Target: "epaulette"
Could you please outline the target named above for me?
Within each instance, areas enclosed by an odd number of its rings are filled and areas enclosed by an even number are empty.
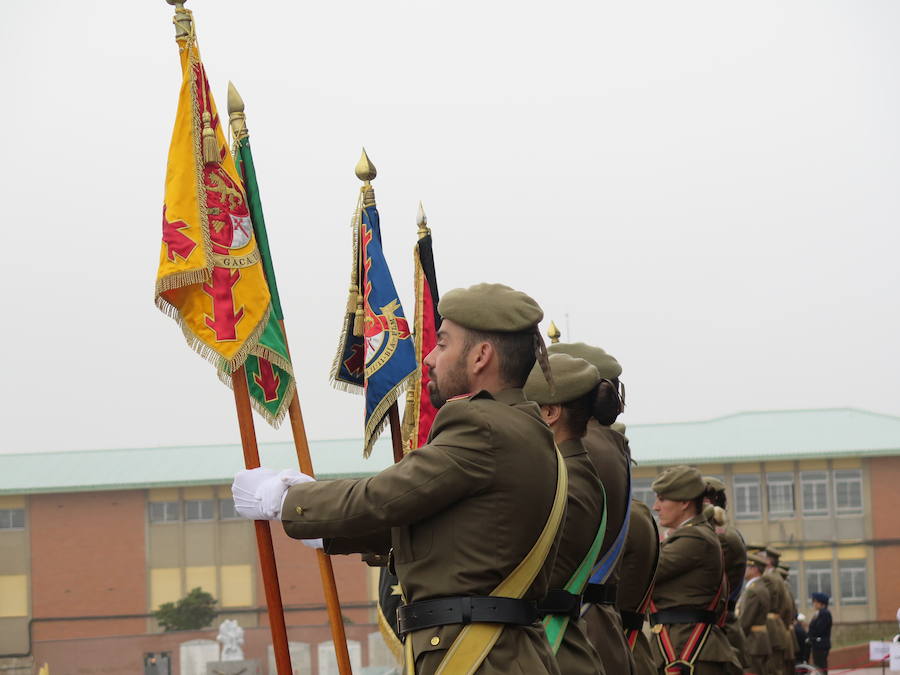
[[[473,396],[472,392],[467,393],[448,398],[445,403],[461,400],[468,399]]]
[[[447,399],[447,402],[462,400],[471,400],[479,398],[488,398],[493,399],[489,392],[485,390],[481,390],[477,392],[471,392],[452,397]]]

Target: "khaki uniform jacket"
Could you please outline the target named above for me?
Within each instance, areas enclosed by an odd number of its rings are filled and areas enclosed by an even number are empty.
[[[782,587],[782,604],[778,611],[785,628],[786,633],[785,644],[785,657],[786,661],[793,663],[798,646],[796,643],[796,635],[792,627],[794,621],[797,615],[796,604],[787,581],[783,578],[779,572],[774,572],[774,574],[780,582]]]
[[[556,559],[550,579],[550,589],[562,589],[588,553],[596,535],[603,514],[604,504],[598,476],[588,456],[581,439],[561,442],[558,447],[564,458],[568,475],[568,494],[565,519]],[[561,673],[575,675],[595,675],[604,671],[597,653],[587,638],[584,620],[574,621],[570,620],[556,656]]]
[[[633,612],[639,611],[640,604],[654,579],[659,556],[659,532],[655,521],[649,508],[642,501],[632,500],[629,528],[619,568],[619,579],[617,601],[617,609]],[[650,645],[643,631],[639,631],[632,651],[636,675],[655,675],[657,671]]]
[[[728,525],[714,527],[722,549],[726,576],[728,581],[728,596],[736,596],[735,591],[743,586],[747,559],[746,546],[742,536],[735,528]],[[747,665],[744,633],[737,624],[735,617],[730,612],[723,629],[728,640],[737,653],[739,659],[743,665]]]
[[[753,626],[766,628],[766,616],[770,610],[770,597],[763,582],[758,580],[745,586],[738,603],[737,611],[739,624],[746,638],[747,655],[768,657],[771,653],[771,647],[767,630],[753,630]]]
[[[555,494],[557,464],[553,434],[542,420],[537,404],[526,400],[521,389],[509,389],[492,395],[486,391],[447,402],[437,413],[428,443],[380,473],[366,479],[313,482],[289,487],[281,514],[286,533],[295,538],[327,537],[326,551],[385,553],[392,543],[397,575],[406,598],[411,602],[447,596],[488,595],[522,561],[537,540],[547,520]],[[540,621],[528,626],[507,626],[477,672],[483,675],[505,673],[559,673]],[[433,673],[462,627],[450,625],[410,633],[417,673]],[[560,535],[559,531],[550,556],[523,598],[537,601],[546,595]]]
[[[784,659],[782,655],[786,650],[787,635],[783,621],[779,613],[779,609],[784,602],[783,597],[783,588],[779,575],[768,570],[761,576],[761,581],[765,586],[769,596],[770,603],[766,621],[769,632],[769,640],[775,658],[780,661]]]
[[[630,457],[627,438],[609,427],[601,425],[592,419],[588,424],[584,444],[603,484],[606,496],[607,516],[607,526],[600,557],[609,550],[623,524],[630,491],[628,472]],[[625,642],[620,616],[614,604],[590,605],[584,616],[588,631],[588,636],[598,653],[608,674],[627,675],[634,672],[633,657]],[[614,569],[607,580],[607,584],[617,584],[619,577],[618,569]]]
[[[703,514],[699,514],[671,532],[661,545],[660,556],[653,593],[653,600],[657,610],[680,608],[707,609],[719,590],[723,574],[722,554],[718,539]],[[720,673],[740,673],[741,668],[733,650],[719,627],[714,625],[701,649],[696,662],[716,665]],[[693,628],[693,624],[672,624],[667,627],[676,655],[680,657],[681,652]],[[658,667],[664,666],[666,659],[658,643],[655,649],[655,659]],[[724,593],[713,611],[722,611],[725,606]]]

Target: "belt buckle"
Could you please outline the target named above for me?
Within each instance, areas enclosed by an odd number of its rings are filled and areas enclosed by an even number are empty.
[[[693,675],[694,671],[694,665],[691,663],[682,659],[679,659],[666,665],[665,672],[674,675]],[[670,670],[671,669],[677,669],[675,670]]]

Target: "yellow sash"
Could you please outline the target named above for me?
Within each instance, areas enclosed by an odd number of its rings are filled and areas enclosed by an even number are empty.
[[[563,458],[557,447],[557,477],[556,492],[548,519],[539,537],[527,555],[511,573],[489,595],[520,599],[530,587],[546,560],[564,515],[567,496],[567,472]],[[438,667],[435,675],[470,675],[478,669],[498,639],[505,624],[487,623],[472,623],[465,626],[454,641]],[[406,662],[405,671],[408,675],[414,675],[415,668],[411,634],[406,636],[405,649]]]

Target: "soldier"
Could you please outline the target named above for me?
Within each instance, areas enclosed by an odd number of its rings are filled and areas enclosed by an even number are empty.
[[[281,518],[287,535],[301,539],[324,537],[328,553],[364,552],[384,555],[393,544],[392,560],[407,604],[398,610],[399,628],[405,635],[406,673],[559,673],[536,610],[536,602],[546,595],[566,498],[566,468],[537,405],[525,399],[522,388],[537,358],[549,373],[543,341],[536,328],[544,313],[533,299],[504,285],[481,284],[444,294],[438,308],[443,320],[435,349],[424,359],[431,373],[430,395],[439,409],[427,444],[378,474],[365,479],[315,482],[307,476],[285,491],[285,476],[258,469],[237,474],[233,488],[236,504],[246,518]]]
[[[550,615],[545,624],[561,673],[576,675],[594,675],[605,672],[598,655],[587,639],[584,622],[580,617],[582,593],[600,549],[604,534],[601,527],[604,504],[600,480],[582,442],[588,422],[592,417],[600,376],[596,368],[582,359],[557,352],[548,358],[555,387],[552,391],[539,366],[534,367],[525,385],[525,396],[540,405],[541,415],[550,427],[566,465],[568,476],[568,494],[565,523],[550,581],[550,591],[539,607],[540,612]]]
[[[774,584],[779,586],[777,602],[773,602],[771,611],[777,613],[779,626],[783,631],[783,638],[784,650],[781,667],[778,672],[787,675],[792,675],[795,671],[794,662],[796,653],[792,626],[796,616],[796,609],[792,594],[786,582],[786,578],[782,576],[778,569],[781,554],[779,550],[766,546],[765,553],[768,563],[765,575],[773,580]]]
[[[657,672],[651,648],[643,629],[659,558],[659,531],[649,508],[640,500],[632,500],[627,537],[619,567],[619,580],[617,596],[617,607],[620,613],[627,645],[631,649],[637,675],[653,675]]]
[[[787,603],[782,614],[782,618],[786,624],[788,635],[790,658],[785,664],[788,675],[792,675],[795,671],[795,666],[800,649],[795,628],[797,613],[796,599],[795,599],[788,580],[789,576],[789,568],[786,564],[779,563],[776,569],[783,582]]]
[[[598,389],[597,404],[598,414],[589,422],[584,444],[604,486],[606,498],[607,525],[597,569],[585,591],[584,600],[588,606],[583,615],[587,624],[588,636],[598,653],[608,674],[627,675],[634,672],[634,663],[631,651],[625,641],[621,618],[615,605],[618,579],[617,564],[625,543],[628,521],[626,516],[631,502],[630,453],[624,435],[610,428],[624,407],[619,378],[623,370],[617,360],[602,349],[582,343],[560,343],[549,346],[550,353],[565,353],[584,359],[596,367],[604,380]]]
[[[740,626],[746,638],[747,672],[757,675],[767,675],[771,649],[766,621],[766,617],[770,610],[770,598],[764,584],[759,582],[767,565],[766,559],[753,553],[747,555],[746,578],[747,582],[737,604],[737,614]]]
[[[761,582],[765,587],[769,596],[770,604],[766,620],[771,652],[767,667],[768,675],[784,675],[785,654],[788,637],[778,609],[783,603],[783,586],[777,578],[769,573],[768,559],[766,555],[766,547],[752,546],[749,548],[760,554],[767,562],[766,570],[761,578]]]
[[[706,499],[710,503],[709,514],[712,526],[718,537],[722,551],[728,585],[727,613],[723,630],[729,642],[735,650],[739,660],[744,667],[748,666],[744,634],[737,622],[734,611],[743,585],[747,561],[746,544],[737,529],[727,524],[726,510],[727,506],[726,487],[722,481],[712,476],[707,476],[703,479],[707,489]]]
[[[724,573],[720,543],[703,512],[704,485],[701,474],[695,467],[677,466],[664,471],[653,483],[651,488],[658,494],[653,510],[657,512],[660,525],[669,529],[660,549],[660,560],[653,589],[650,616],[657,647],[655,659],[659,673],[667,675],[711,675],[741,673],[741,668],[728,641],[716,623],[725,607],[727,581]]]

